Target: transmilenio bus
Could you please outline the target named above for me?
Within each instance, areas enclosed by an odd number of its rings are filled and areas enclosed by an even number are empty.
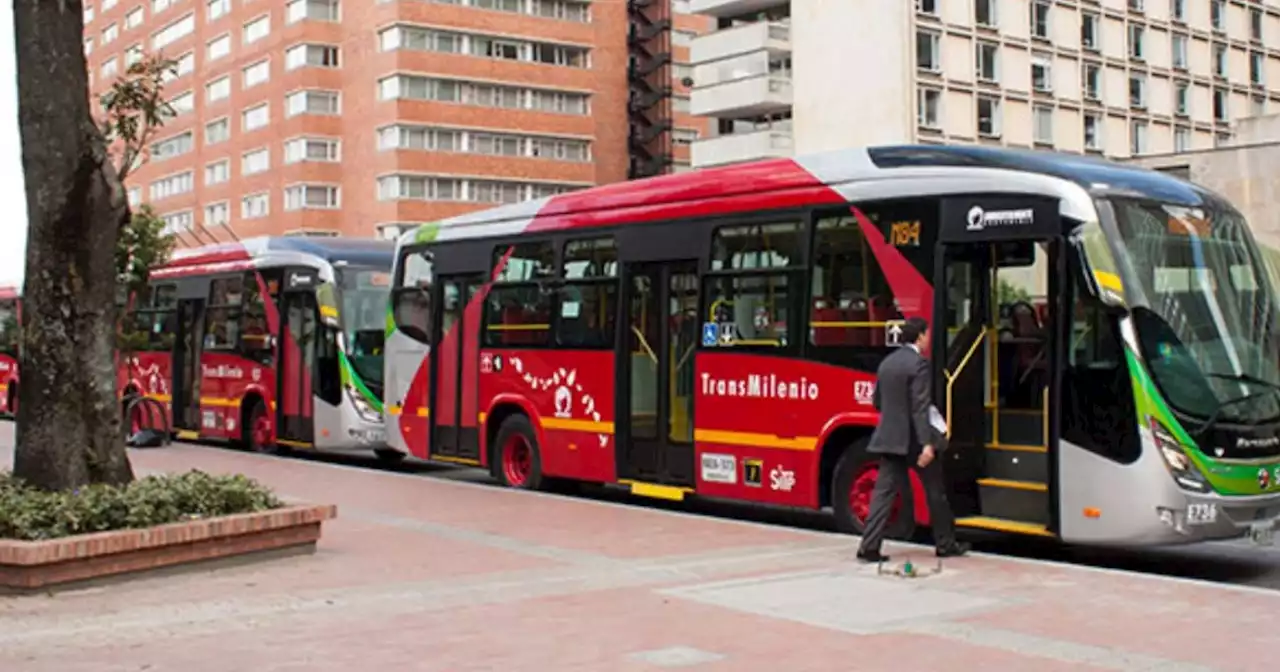
[[[1226,200],[1204,189],[1159,173],[1082,157],[987,148],[894,146],[765,161],[612,185],[506,206],[421,227],[398,241],[386,375],[388,441],[415,456],[484,467],[510,487],[539,488],[553,478],[628,485],[635,494],[680,500],[688,494],[814,509],[831,506],[841,530],[861,531],[877,470],[864,445],[878,417],[871,404],[876,366],[897,344],[902,319],[918,315],[933,324],[934,399],[949,420],[946,473],[961,528],[1040,536],[1087,544],[1163,544],[1244,535],[1268,544],[1280,510],[1280,345],[1275,282],[1243,218]],[[898,537],[930,522],[917,478],[914,496],[901,500],[894,524]]]
[[[0,414],[16,415],[18,406],[19,364],[19,353],[21,318],[21,295],[18,287],[0,287]]]
[[[282,448],[386,452],[381,410],[384,322],[394,247],[393,241],[306,237],[264,237],[177,251],[169,263],[151,273],[149,290],[134,298],[122,322],[120,388],[123,393],[138,392],[165,404],[179,439],[229,440],[263,453]],[[132,422],[142,420],[140,409]]]

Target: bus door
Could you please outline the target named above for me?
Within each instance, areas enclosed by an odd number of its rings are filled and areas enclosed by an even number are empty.
[[[314,269],[288,269],[285,274],[284,288],[279,297],[280,329],[278,344],[276,435],[278,444],[293,447],[310,447],[314,445],[314,380],[317,370],[317,347],[321,333],[315,289],[319,281]]]
[[[172,380],[171,410],[173,429],[198,432],[201,426],[200,407],[200,385],[202,372],[200,364],[203,346],[204,299],[183,298],[177,301],[177,333],[175,334],[171,366]]]
[[[478,464],[480,447],[478,421],[478,369],[481,305],[474,302],[485,282],[484,274],[438,276],[435,287],[432,343],[437,344],[430,352],[432,376],[429,403],[432,432],[430,442],[432,457],[453,458]]]
[[[1063,240],[1057,201],[1041,197],[971,196],[946,199],[943,204],[939,253],[936,257],[933,356],[937,384],[934,395],[949,423],[947,475],[960,525],[1037,533],[1054,528],[1058,391],[1060,386],[1062,290],[1066,272],[1061,251]]]
[[[628,310],[627,333],[623,335],[624,350],[617,359],[618,417],[626,420],[620,428],[616,451],[618,479],[691,487],[695,485],[695,459],[693,439],[694,358],[699,335],[698,282],[698,260],[632,263],[625,266],[622,304]]]

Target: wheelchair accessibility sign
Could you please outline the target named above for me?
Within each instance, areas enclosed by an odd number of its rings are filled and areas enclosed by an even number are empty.
[[[702,331],[702,345],[706,347],[715,346],[717,343],[719,335],[718,325],[713,322],[708,322],[704,324]]]

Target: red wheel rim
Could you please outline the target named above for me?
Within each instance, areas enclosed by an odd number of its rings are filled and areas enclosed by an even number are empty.
[[[506,482],[513,487],[520,487],[528,480],[532,466],[532,450],[525,436],[514,434],[507,438],[502,448],[502,464]]]
[[[271,432],[271,424],[270,420],[265,413],[259,412],[254,414],[250,430],[251,438],[255,451],[269,445]]]
[[[870,462],[861,466],[855,474],[850,487],[849,498],[850,511],[860,527],[864,529],[869,515],[871,502],[878,473],[878,463]],[[896,522],[902,506],[902,495],[898,494],[895,498],[890,515],[890,523]]]

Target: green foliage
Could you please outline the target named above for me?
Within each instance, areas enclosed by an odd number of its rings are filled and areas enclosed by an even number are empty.
[[[121,182],[142,162],[151,135],[176,113],[164,97],[164,85],[167,78],[177,74],[177,62],[160,55],[153,55],[144,58],[129,66],[124,74],[99,98],[105,118],[101,122],[100,129],[108,144],[120,143],[122,147],[117,169]]]
[[[194,470],[183,474],[150,476],[121,487],[105,485],[90,485],[71,491],[49,492],[26,486],[6,472],[0,472],[0,539],[41,540],[113,530],[150,527],[182,521],[269,510],[283,506],[270,490],[243,475],[217,476]]]
[[[175,245],[174,236],[163,232],[165,223],[148,204],[143,204],[131,217],[128,224],[121,228],[117,241],[116,263],[118,283],[130,293],[140,292],[146,287],[151,270],[168,262]]]
[[[1032,297],[1026,289],[1014,285],[1001,278],[998,283],[998,301],[1000,305],[1005,305],[1021,301],[1024,302],[1031,302]]]

